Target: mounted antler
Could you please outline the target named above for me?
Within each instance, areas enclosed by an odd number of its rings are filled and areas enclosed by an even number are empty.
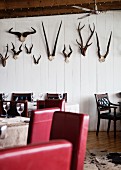
[[[72,50],[71,46],[69,45],[70,52],[68,54],[65,52],[66,48],[65,44],[64,43],[64,48],[62,52],[63,52],[65,58],[65,62],[68,63],[69,62],[69,58],[73,51]]]
[[[29,50],[26,45],[25,43],[25,45],[26,52],[27,54],[31,54],[31,52],[33,47],[33,43]]]
[[[54,59],[56,50],[57,43],[60,30],[61,29],[62,21],[61,21],[57,35],[55,42],[54,47],[52,54],[50,54],[49,45],[48,44],[47,37],[45,31],[44,25],[42,21],[42,24],[43,30],[46,44],[47,50],[48,59],[51,61]]]
[[[7,50],[4,58],[1,53],[0,55],[3,67],[7,66],[6,65],[6,61],[9,57],[8,55],[7,57],[8,49],[8,43],[7,46],[6,45],[7,49]]]
[[[11,49],[13,52],[14,53],[13,58],[16,59],[18,58],[18,55],[23,51],[21,50],[22,44],[20,45],[19,49],[20,50],[16,52],[14,44],[12,43],[13,48]]]
[[[24,33],[16,32],[12,31],[13,28],[12,28],[8,31],[9,33],[17,35],[17,36],[21,42],[24,42],[26,37],[31,34],[37,33],[36,32],[36,30],[32,27],[30,27],[34,30],[30,32],[22,32]]]
[[[100,53],[99,39],[97,33],[96,31],[96,34],[97,43],[98,53],[99,61],[102,62],[104,62],[109,52],[109,49],[112,35],[112,31],[111,31],[108,43],[107,47],[107,51],[106,51],[105,55],[102,56]]]
[[[78,44],[81,51],[81,53],[84,57],[86,55],[86,51],[87,49],[92,43],[89,44],[89,42],[91,39],[94,33],[95,29],[95,25],[93,24],[94,27],[93,30],[91,28],[89,24],[89,28],[91,32],[91,33],[87,41],[85,46],[83,45],[83,41],[81,33],[81,31],[85,26],[84,24],[80,29],[80,22],[78,26],[78,31],[81,42],[80,44],[76,39],[76,41]]]
[[[39,61],[41,57],[41,54],[40,56],[36,61],[36,59],[33,54],[34,65],[35,64],[39,64]]]

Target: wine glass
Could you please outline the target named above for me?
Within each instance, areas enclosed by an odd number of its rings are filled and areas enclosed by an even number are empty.
[[[24,103],[17,103],[16,106],[17,112],[19,113],[20,117],[20,122],[21,120],[21,114],[23,113],[24,109]]]
[[[2,93],[2,100],[5,101],[5,93]]]
[[[63,99],[63,98],[62,94],[59,94],[59,98],[60,100]]]
[[[6,101],[9,95],[8,93],[3,93],[2,96],[2,100],[5,101]]]
[[[10,108],[10,102],[3,102],[3,108],[6,113],[6,117],[7,119],[8,115],[7,113]]]
[[[43,93],[39,93],[39,98],[41,101],[42,96],[43,98]]]

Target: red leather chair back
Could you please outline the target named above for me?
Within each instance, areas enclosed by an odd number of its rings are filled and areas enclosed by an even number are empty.
[[[2,149],[0,152],[0,170],[70,170],[70,162],[71,158],[72,146],[70,142],[63,140],[58,140],[54,141],[55,140],[48,142],[35,145],[29,145],[22,147],[13,148],[7,149]]]
[[[86,149],[86,145],[88,129],[89,117],[89,115],[85,114],[72,113],[68,112],[63,112],[59,111],[54,113],[53,118],[51,130],[50,137],[51,141],[53,139],[65,139],[71,142],[73,146],[72,158],[71,165],[71,170],[83,170],[84,161]]]
[[[45,108],[43,109],[37,110],[33,110],[31,114],[29,128],[28,135],[28,139],[27,143],[33,143],[44,142],[49,141],[50,133],[51,126],[52,122],[53,114],[55,111],[59,111],[61,109],[57,108]]]
[[[46,108],[56,107],[60,108],[61,111],[65,111],[65,99],[48,99],[44,100],[38,100],[37,103],[37,109]]]

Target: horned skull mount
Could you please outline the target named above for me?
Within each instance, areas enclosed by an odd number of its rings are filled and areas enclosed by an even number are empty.
[[[22,44],[20,45],[19,50],[20,51],[16,51],[15,48],[14,44],[12,43],[13,48],[11,49],[13,52],[13,58],[16,60],[17,59],[19,55],[22,51],[21,46],[22,48]]]
[[[28,35],[36,33],[36,30],[32,27],[31,27],[33,31],[29,32],[29,31],[21,33],[19,32],[15,32],[11,30],[14,28],[9,29],[9,31],[8,32],[12,34],[14,34],[18,37],[21,42],[24,42],[26,38]]]
[[[104,62],[109,52],[109,49],[112,35],[112,31],[111,31],[108,43],[107,48],[107,50],[105,54],[103,55],[100,54],[100,52],[99,39],[96,31],[96,35],[97,45],[98,50],[97,54],[98,52],[99,62]]]
[[[65,53],[66,47],[64,43],[64,48],[62,52],[63,52],[65,58],[65,62],[68,63],[69,63],[69,59],[73,51],[72,50],[71,46],[69,44],[69,49],[70,51],[67,55],[66,51]]]
[[[42,26],[45,40],[46,44],[47,51],[48,59],[51,61],[54,59],[56,50],[57,43],[60,30],[61,29],[62,21],[61,21],[58,32],[56,38],[53,50],[52,55],[50,52],[48,43],[46,34],[43,22],[42,21]]]
[[[41,54],[40,56],[37,60],[34,56],[33,54],[34,65],[35,64],[39,64],[39,61],[41,57]]]
[[[33,43],[29,50],[26,45],[25,43],[25,45],[26,53],[29,54],[31,54],[33,46]]]
[[[84,47],[83,43],[83,39],[82,38],[81,31],[85,26],[84,24],[80,29],[80,24],[79,22],[78,29],[77,28],[81,42],[80,44],[76,39],[77,44],[78,44],[82,55],[85,56],[86,54],[87,49],[92,43],[89,44],[89,42],[91,39],[94,33],[95,29],[95,25],[93,23],[93,28],[94,26],[93,30],[92,30],[89,24],[89,28],[91,32],[91,33]]]
[[[6,48],[7,46],[7,50],[4,58],[2,54],[0,54],[2,65],[4,68],[6,66],[6,62],[9,57],[8,55],[7,57],[8,49],[8,44],[7,44]]]

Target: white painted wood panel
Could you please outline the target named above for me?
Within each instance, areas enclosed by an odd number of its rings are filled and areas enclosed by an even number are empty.
[[[47,94],[47,92],[56,93],[61,93],[68,92],[68,103],[79,103],[80,112],[89,114],[90,118],[90,122],[89,127],[90,130],[96,130],[97,123],[97,119],[96,104],[94,96],[95,93],[103,93],[108,92],[111,100],[116,103],[121,100],[121,98],[117,95],[121,90],[121,78],[120,74],[121,68],[121,36],[120,32],[121,28],[120,18],[121,14],[121,11],[116,11],[112,12],[101,13],[100,15],[93,15],[89,17],[82,20],[76,19],[81,15],[64,15],[41,17],[18,18],[8,19],[4,19],[0,20],[0,35],[1,39],[0,44],[0,52],[4,57],[6,50],[6,46],[8,42],[9,48],[9,53],[10,57],[7,61],[6,67],[2,67],[0,59],[0,92],[9,92],[9,93],[27,91],[35,93],[37,99],[39,93]],[[111,42],[110,51],[104,63],[100,63],[98,59],[97,52],[96,36],[94,34],[91,40],[92,44],[87,50],[85,57],[81,55],[79,48],[76,42],[76,38],[80,43],[80,39],[77,30],[78,25],[81,20],[81,26],[86,25],[82,31],[82,35],[84,43],[85,44],[90,34],[89,27],[89,23],[93,29],[93,22],[95,25],[95,29],[97,32],[99,37],[101,52],[102,55],[105,54],[110,33],[112,30],[112,38]],[[37,32],[36,34],[28,35],[28,36],[22,46],[22,52],[19,56],[17,60],[13,59],[13,54],[11,50],[12,47],[11,42],[15,43],[15,47],[17,51],[21,43],[16,36],[6,32],[13,27],[13,30],[22,32],[27,31],[31,31],[31,27],[35,28]],[[55,58],[53,61],[49,61],[47,54],[44,36],[42,28],[42,21],[43,21],[45,28],[49,45],[50,51],[52,53],[56,36],[61,21],[62,19],[62,24],[59,36],[58,41]],[[62,51],[65,43],[66,47],[66,51],[68,52],[69,43],[73,50],[69,63],[65,63],[64,58]],[[31,54],[26,54],[25,47],[25,42],[29,48],[33,43],[33,49]],[[100,130],[107,130],[107,121],[101,121],[101,125]],[[40,58],[39,64],[35,65],[33,61],[33,54],[36,59],[41,55],[41,60]],[[120,129],[120,121],[117,128]],[[111,128],[113,131],[113,126]]]

